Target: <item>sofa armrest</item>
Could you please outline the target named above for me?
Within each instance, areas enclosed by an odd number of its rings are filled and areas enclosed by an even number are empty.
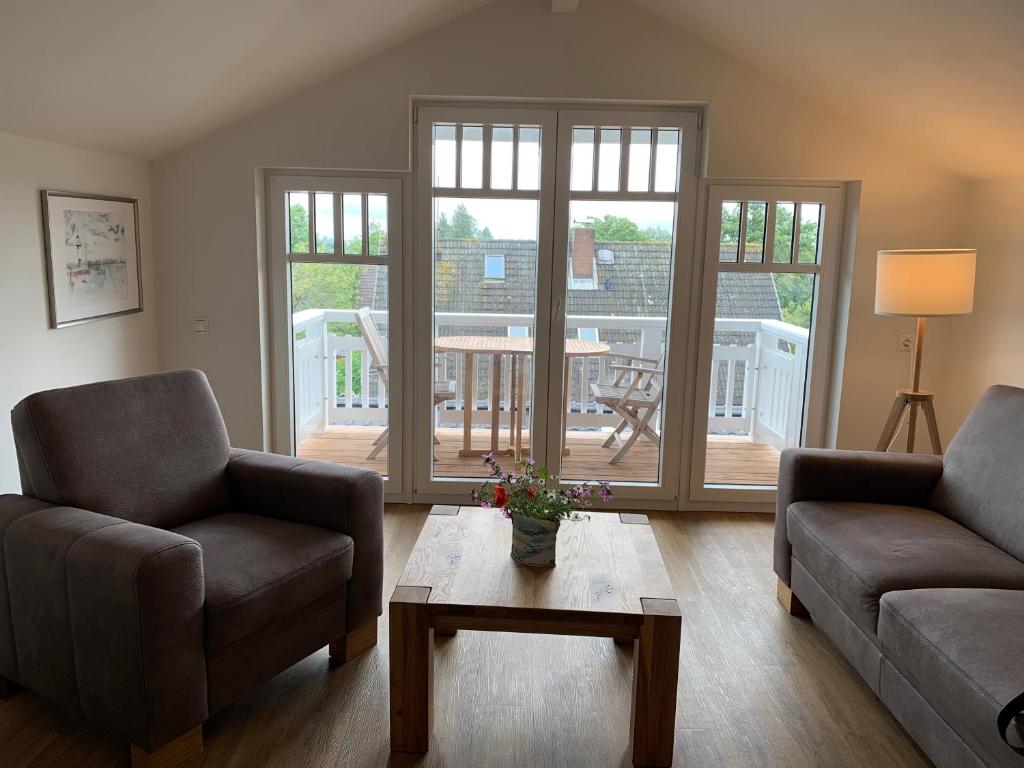
[[[383,563],[383,481],[377,473],[354,467],[233,448],[227,468],[229,486],[238,510],[340,531],[354,540],[353,569],[347,592],[346,607],[346,627],[349,632],[382,613]]]
[[[13,632],[23,682],[89,720],[147,750],[156,749],[208,718],[203,613],[205,595],[201,546],[181,535],[76,508],[45,504],[9,524],[4,539]]]
[[[942,457],[932,455],[798,448],[783,450],[780,461],[774,547],[774,569],[781,580],[788,585],[791,571],[791,548],[788,541],[786,512],[791,504],[804,500],[867,502],[924,507],[942,472]]]

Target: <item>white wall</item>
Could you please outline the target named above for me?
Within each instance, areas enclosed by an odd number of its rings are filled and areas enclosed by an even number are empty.
[[[1024,180],[980,181],[971,185],[969,209],[969,245],[978,249],[974,314],[945,320],[953,327],[952,345],[955,352],[955,364],[950,366],[950,376],[936,397],[949,402],[949,432],[958,425],[988,385],[1000,383],[1024,387]]]
[[[896,351],[896,335],[911,332],[914,321],[876,317],[873,313],[874,253],[880,248],[960,246],[966,187],[964,180],[917,153],[911,136],[905,144],[894,144],[871,133],[871,114],[857,125],[810,101],[717,50],[624,2],[588,0],[575,15],[552,15],[545,0],[499,0],[154,162],[151,171],[155,219],[154,243],[159,259],[160,362],[163,367],[196,366],[209,373],[236,446],[262,446],[260,338],[253,175],[256,166],[407,169],[409,161],[409,96],[415,94],[448,95],[683,100],[711,102],[709,174],[720,176],[798,177],[863,180],[838,441],[845,447],[873,447],[896,388],[907,383],[910,356]],[[931,333],[924,380],[933,384],[944,374],[947,329],[937,322]],[[190,316],[209,316],[210,334],[190,334]]]
[[[20,492],[13,438],[6,414],[26,394],[45,389],[150,372],[157,368],[156,296],[149,224],[150,215],[147,166],[141,161],[76,149],[71,147],[0,133],[0,338],[0,409],[6,421],[0,431],[0,492]],[[49,330],[40,195],[42,188],[133,197],[140,199],[140,234],[145,312],[59,329]]]

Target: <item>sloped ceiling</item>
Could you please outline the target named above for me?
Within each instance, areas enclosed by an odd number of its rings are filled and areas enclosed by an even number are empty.
[[[0,130],[141,157],[154,157],[295,92],[332,77],[340,71],[481,5],[488,0],[0,0]],[[1024,176],[1024,0],[631,0],[634,6],[661,17],[857,121],[926,151],[942,164],[971,177]],[[518,0],[544,4],[549,0]]]
[[[924,149],[943,164],[969,177],[1024,176],[1024,2],[1018,0],[675,0],[632,0],[634,4],[741,59],[772,74],[776,79],[854,119]]]
[[[482,4],[485,0],[0,0],[0,130],[138,157],[153,157],[285,96],[326,79],[345,68]]]

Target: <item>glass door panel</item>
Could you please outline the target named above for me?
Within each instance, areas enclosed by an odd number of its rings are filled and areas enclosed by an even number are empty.
[[[673,281],[676,275],[681,161],[693,162],[683,151],[685,117],[676,123],[671,115],[644,113],[560,113],[561,134],[568,143],[568,183],[559,186],[567,208],[563,231],[565,283],[561,358],[552,357],[552,367],[561,381],[560,477],[563,481],[608,480],[619,486],[618,497],[642,496],[644,487],[659,493],[676,491],[664,468],[674,464],[666,461],[666,394],[675,399],[681,387],[673,389],[668,365],[673,314]]]
[[[708,198],[705,252],[705,296],[714,296],[703,312],[697,406],[705,429],[695,438],[694,487],[706,489],[775,489],[781,450],[821,441],[820,397],[813,397],[815,385],[824,386],[826,357],[818,307],[828,306],[837,254],[842,192],[838,187],[781,187],[769,184],[746,187],[710,184]]]
[[[485,477],[489,473],[481,458],[487,453],[511,457],[510,463],[530,451],[532,404],[533,356],[536,322],[539,211],[536,199],[434,197],[433,244],[433,291],[436,411],[434,422],[434,477],[450,478]]]
[[[486,118],[476,110],[423,110],[432,117],[428,127],[431,159],[429,202],[431,311],[429,345],[433,376],[420,386],[430,391],[430,483],[485,478],[489,473],[482,457],[493,453],[507,468],[533,453],[532,439],[537,424],[534,393],[539,274],[550,265],[550,243],[542,242],[542,219],[551,213],[541,202],[550,199],[550,161],[545,179],[545,155],[554,136],[551,117],[496,111]]]
[[[403,431],[400,415],[402,370],[400,338],[401,319],[394,310],[392,264],[401,257],[401,180],[393,178],[372,178],[272,175],[268,187],[269,199],[275,202],[270,222],[272,311],[275,390],[286,395],[274,397],[274,449],[299,456],[365,468],[383,475],[388,492],[401,492],[401,446]]]

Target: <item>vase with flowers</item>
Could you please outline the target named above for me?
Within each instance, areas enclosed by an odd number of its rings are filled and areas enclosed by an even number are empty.
[[[491,478],[471,494],[474,501],[482,506],[498,508],[504,516],[511,519],[513,531],[511,557],[519,563],[534,566],[555,566],[558,528],[563,521],[581,521],[588,517],[579,511],[591,507],[596,497],[606,503],[613,498],[609,482],[585,483],[565,488],[560,487],[558,478],[550,474],[546,468],[538,468],[531,458],[518,462],[514,471],[505,472],[492,454],[486,454],[483,459],[489,470]]]

